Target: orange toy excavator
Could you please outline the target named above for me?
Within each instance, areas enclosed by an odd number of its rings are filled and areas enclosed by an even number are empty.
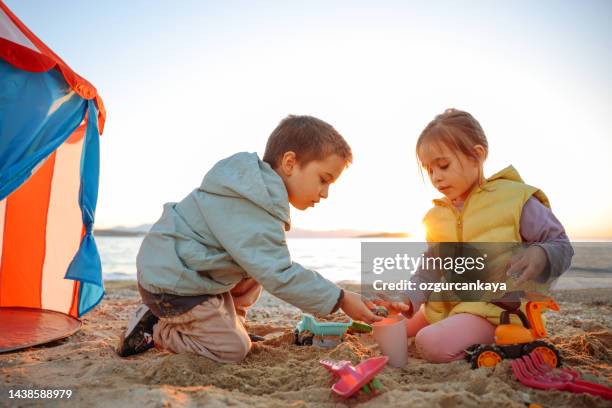
[[[549,309],[559,312],[559,307],[554,300],[546,296],[531,294],[527,295],[523,292],[513,292],[506,294],[501,300],[490,302],[504,310],[500,316],[500,322],[495,331],[495,344],[474,344],[466,350],[466,358],[474,368],[495,366],[505,358],[515,359],[536,350],[550,366],[557,367],[561,365],[561,360],[559,352],[553,345],[541,339],[547,336],[546,330],[542,321],[541,313]],[[523,325],[510,323],[510,314],[517,314]],[[527,317],[520,309],[520,298],[527,298],[526,311]]]

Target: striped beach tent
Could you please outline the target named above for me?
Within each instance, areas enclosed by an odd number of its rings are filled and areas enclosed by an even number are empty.
[[[99,137],[104,127],[105,109],[95,87],[77,74],[59,57],[28,29],[0,0],[0,352],[13,350],[65,337],[75,332],[80,326],[79,318],[98,304],[104,295],[100,258],[92,235],[98,190],[99,164]]]

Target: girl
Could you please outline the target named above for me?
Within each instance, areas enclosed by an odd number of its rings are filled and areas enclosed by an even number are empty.
[[[532,280],[543,282],[559,276],[569,267],[573,251],[563,227],[550,210],[548,200],[542,191],[524,183],[516,170],[511,166],[486,179],[483,175],[483,165],[488,153],[488,143],[484,132],[477,120],[467,112],[448,108],[426,126],[417,141],[416,152],[419,163],[426,170],[433,185],[444,197],[433,201],[435,206],[424,217],[428,242],[521,242],[530,244],[528,248],[510,262],[507,274],[515,278],[517,285]],[[428,292],[410,291],[406,294],[410,300],[405,303],[394,303],[393,306],[408,315],[407,331],[409,337],[415,336],[415,344],[422,357],[429,361],[439,363],[463,359],[466,348],[477,343],[494,343],[494,333],[502,309],[487,302],[427,302]],[[422,270],[411,278],[417,283],[432,280]]]

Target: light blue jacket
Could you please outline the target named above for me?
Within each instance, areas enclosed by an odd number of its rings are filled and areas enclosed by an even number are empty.
[[[286,244],[285,231],[290,229],[290,216],[287,190],[280,176],[254,153],[239,153],[218,162],[206,175],[201,185],[180,202],[165,204],[162,216],[153,226],[143,241],[137,257],[137,274],[140,285],[150,293],[168,293],[185,296],[222,293],[230,290],[243,278],[250,276],[260,283],[268,292],[307,312],[325,314],[330,312],[339,298],[340,290],[334,283],[292,261]]]

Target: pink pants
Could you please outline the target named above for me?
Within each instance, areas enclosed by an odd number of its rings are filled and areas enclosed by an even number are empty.
[[[251,347],[251,342],[244,325],[248,307],[256,302],[262,291],[262,287],[251,278],[241,280],[230,292],[217,296],[213,296],[185,313],[177,316],[160,319],[153,329],[153,339],[156,346],[178,353],[193,353],[201,355],[222,363],[239,362],[245,358]]]
[[[408,337],[415,337],[415,346],[423,358],[433,363],[443,363],[463,359],[465,355],[464,350],[474,344],[481,343],[485,344],[494,342],[495,325],[483,318],[469,313],[459,313],[432,324],[427,323],[422,308],[407,321],[407,329]]]

